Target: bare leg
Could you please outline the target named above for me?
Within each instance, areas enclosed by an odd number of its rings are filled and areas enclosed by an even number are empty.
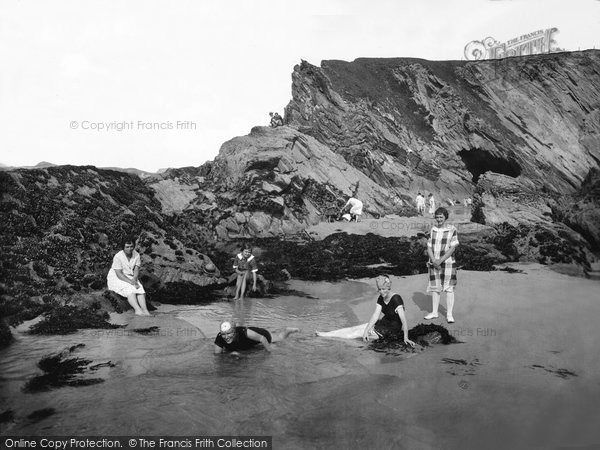
[[[236,286],[234,300],[236,300],[240,298],[240,291],[242,283],[242,280],[243,276],[238,274],[236,282]]]
[[[240,297],[243,300],[246,292],[246,283],[248,272],[249,271],[246,271],[243,276],[241,284]]]
[[[129,295],[128,294],[127,299],[129,303],[133,308],[135,312],[136,315],[144,315],[143,311],[140,307],[137,300],[137,294],[133,293]]]
[[[356,326],[340,329],[328,332],[321,332],[317,331],[315,335],[322,337],[327,337],[342,338],[353,339],[362,338],[367,322]]]
[[[244,298],[238,298],[234,303],[234,310],[232,318],[232,322],[236,324],[236,326],[245,326],[245,315]]]
[[[275,342],[280,341],[286,338],[291,334],[299,331],[299,329],[297,328],[286,328],[285,330],[278,332],[273,332],[271,333],[272,341],[270,342]]]
[[[147,307],[146,303],[145,294],[138,294],[137,297],[137,299],[143,313],[143,315],[149,316],[151,315],[148,310]]]

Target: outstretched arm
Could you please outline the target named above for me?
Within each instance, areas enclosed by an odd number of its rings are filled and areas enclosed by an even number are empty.
[[[409,340],[408,335],[408,327],[406,318],[404,308],[403,306],[399,306],[396,308],[396,312],[401,320],[404,337],[403,337],[405,345],[406,344],[414,347],[414,345],[415,345],[413,341]]]
[[[223,348],[215,344],[214,345],[214,354],[219,354],[223,352],[224,350]]]
[[[373,327],[375,323],[379,318],[381,314],[381,305],[377,304],[376,303],[375,309],[367,325],[364,330],[363,335],[363,340],[367,341],[368,339],[367,338],[370,331]]]
[[[269,352],[271,352],[271,345],[268,341],[267,338],[260,334],[253,331],[254,330],[248,329],[247,332],[247,337],[252,340],[262,343],[265,349]]]

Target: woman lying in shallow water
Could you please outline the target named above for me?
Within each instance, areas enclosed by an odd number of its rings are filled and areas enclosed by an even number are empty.
[[[374,311],[368,323],[329,332],[316,332],[317,336],[326,337],[336,337],[353,339],[362,337],[365,341],[381,339],[398,339],[402,333],[404,343],[411,346],[416,345],[408,337],[408,328],[403,301],[400,295],[391,292],[391,280],[385,276],[380,276],[376,278],[377,289],[380,295],[377,299]]]
[[[299,328],[287,328],[280,332],[271,332],[265,329],[257,327],[250,327],[236,326],[228,321],[221,323],[219,332],[214,342],[214,353],[231,352],[234,354],[241,350],[248,350],[261,343],[266,351],[271,352],[271,343],[283,340],[291,334],[299,331]]]

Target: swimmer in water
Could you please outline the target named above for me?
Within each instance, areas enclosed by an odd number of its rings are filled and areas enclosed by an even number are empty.
[[[248,350],[261,343],[267,352],[271,352],[271,343],[283,340],[293,333],[300,330],[297,328],[286,328],[284,331],[272,333],[265,329],[257,327],[252,327],[234,326],[229,320],[221,323],[219,332],[214,342],[214,353],[217,354],[225,352],[231,352],[234,354],[241,350]]]

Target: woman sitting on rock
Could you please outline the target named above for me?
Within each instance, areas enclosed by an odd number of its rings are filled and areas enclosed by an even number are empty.
[[[108,289],[124,297],[126,297],[129,303],[134,309],[136,315],[150,316],[146,304],[145,291],[138,279],[140,266],[140,256],[138,252],[134,250],[135,244],[135,239],[128,237],[123,240],[123,249],[114,256],[112,265],[108,273],[107,278]]]

